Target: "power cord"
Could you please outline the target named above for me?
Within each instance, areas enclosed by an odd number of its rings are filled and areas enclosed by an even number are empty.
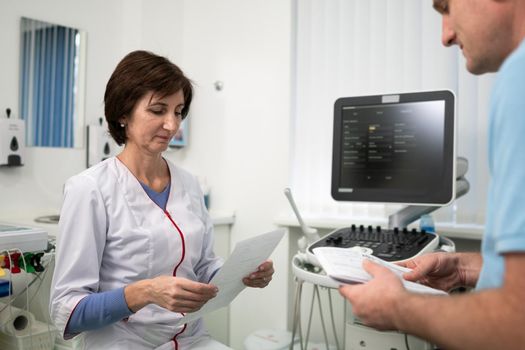
[[[52,256],[51,255],[51,260],[45,265],[44,266],[44,272],[40,273],[35,273],[35,278],[32,279],[27,285],[27,287],[20,291],[15,295],[11,297],[4,307],[0,309],[0,313],[4,310],[16,300],[23,294],[26,292],[26,288],[31,286],[38,281],[40,281],[40,283],[37,289],[31,298],[29,302],[31,303],[32,301],[38,293],[40,288],[42,285],[45,277],[47,273],[48,268],[54,257]],[[12,278],[11,274],[9,275],[10,279],[10,283],[12,286]]]
[[[54,259],[54,249],[49,249],[50,245],[45,253],[39,253],[37,264],[37,266],[41,268],[40,271],[28,269],[29,265],[25,258],[24,253],[19,249],[4,250],[9,261],[9,265],[13,267],[13,263],[10,252],[19,252],[24,268],[25,267],[27,275],[34,274],[34,278],[29,282],[27,278],[24,275],[25,284],[25,288],[14,295],[10,294],[8,302],[0,309],[0,313],[10,306],[23,294],[25,294],[26,300],[24,310],[29,314],[29,307],[40,290],[43,284],[50,266]],[[48,330],[47,334],[49,338],[50,344],[54,343],[54,335],[51,329],[49,322],[46,322]],[[40,282],[30,299],[29,295],[29,291],[30,287],[37,281]],[[30,327],[29,332],[30,346],[34,349],[33,329]],[[39,260],[41,257],[48,260],[44,267],[41,265]],[[13,286],[12,274],[10,270],[9,277],[9,282],[10,286]],[[12,308],[8,309],[12,314]],[[33,271],[35,272],[28,272]]]

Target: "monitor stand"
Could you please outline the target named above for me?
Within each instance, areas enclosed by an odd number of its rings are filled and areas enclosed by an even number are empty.
[[[426,206],[410,205],[389,216],[388,225],[388,229],[401,228],[405,228],[411,223],[419,219],[423,215],[428,214],[440,208],[435,206]],[[455,200],[468,193],[470,187],[469,183],[464,177],[468,169],[468,162],[466,158],[458,157],[456,161],[456,191]]]

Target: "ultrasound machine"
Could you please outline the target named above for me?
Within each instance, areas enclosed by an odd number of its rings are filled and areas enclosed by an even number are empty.
[[[406,206],[388,218],[388,227],[371,226],[356,222],[347,227],[338,229],[321,238],[317,237],[315,229],[306,226],[302,220],[289,190],[285,192],[303,229],[305,251],[299,254],[303,264],[318,265],[312,250],[324,246],[358,249],[387,261],[400,261],[440,249],[453,252],[454,246],[451,241],[433,232],[417,229],[407,229],[408,225],[419,219],[423,215],[450,204],[457,198],[468,192],[469,184],[464,177],[468,168],[467,159],[455,157],[455,98],[451,90],[434,91],[339,98],[335,103],[334,115],[331,194],[335,200],[342,201],[404,204]],[[396,332],[379,332],[363,325],[352,315],[351,310],[347,314],[344,346],[346,350],[360,349],[389,350],[409,349],[414,350],[432,349],[431,345],[419,339]],[[317,276],[298,267],[299,262],[295,261],[291,264],[295,275],[307,281],[331,287],[325,276]]]

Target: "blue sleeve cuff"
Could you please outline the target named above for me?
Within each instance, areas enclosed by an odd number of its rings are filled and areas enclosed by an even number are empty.
[[[129,308],[126,302],[124,294],[124,287],[104,292],[91,294],[82,299],[73,311],[65,331],[65,335],[75,335],[85,331],[97,329],[119,321],[129,316],[133,313]]]

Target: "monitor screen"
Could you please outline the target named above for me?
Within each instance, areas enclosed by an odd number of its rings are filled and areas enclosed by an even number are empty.
[[[454,135],[454,94],[448,91],[424,92],[340,98],[335,102],[332,175],[332,196],[335,200],[433,205],[446,205],[454,199],[455,180],[454,167],[455,162]]]

